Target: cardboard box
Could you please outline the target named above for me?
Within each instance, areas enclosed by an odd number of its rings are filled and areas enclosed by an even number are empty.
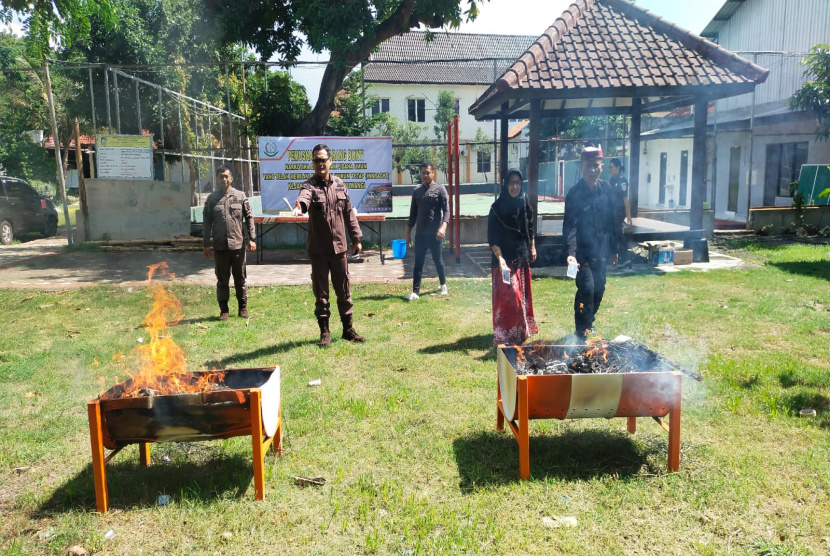
[[[674,251],[674,257],[673,259],[674,265],[687,265],[692,263],[693,255],[693,251],[690,249],[682,249]]]
[[[660,248],[658,252],[657,263],[658,265],[671,264],[674,262],[674,252],[673,248]]]

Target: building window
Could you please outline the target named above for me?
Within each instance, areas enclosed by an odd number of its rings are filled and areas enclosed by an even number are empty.
[[[372,105],[371,111],[371,115],[374,116],[380,113],[389,113],[389,103],[390,99],[386,98],[382,98],[380,99],[376,99]]]
[[[477,173],[491,173],[491,152],[484,150],[477,150]]]
[[[454,99],[454,113],[455,115],[459,115],[460,113],[460,99]]]
[[[775,192],[776,196],[791,196],[790,189],[790,183],[799,179],[800,167],[807,162],[808,142],[794,142],[792,143],[770,144],[766,146],[766,164],[765,191]]]
[[[408,120],[414,122],[425,122],[425,99],[407,99],[408,107]]]

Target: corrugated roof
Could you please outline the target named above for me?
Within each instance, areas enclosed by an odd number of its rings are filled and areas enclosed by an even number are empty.
[[[666,99],[699,95],[712,98],[745,92],[766,79],[768,71],[626,0],[576,0],[511,66],[469,110],[479,118],[492,114],[504,100],[533,96],[546,99],[545,110],[589,109],[611,109],[631,105],[633,96],[643,98],[646,110],[653,109]]]
[[[517,56],[521,55],[537,37],[528,35],[507,35],[434,32],[432,41],[426,42],[427,31],[410,31],[383,42],[365,67],[364,81],[379,83],[419,83],[489,85],[511,65]]]

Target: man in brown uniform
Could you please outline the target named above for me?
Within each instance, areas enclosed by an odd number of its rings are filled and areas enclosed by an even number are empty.
[[[256,237],[251,206],[245,194],[231,186],[233,179],[230,169],[224,165],[217,168],[216,174],[218,187],[206,200],[203,212],[203,227],[204,255],[209,258],[211,254],[210,244],[211,234],[213,235],[215,272],[217,279],[217,298],[220,308],[219,320],[226,321],[229,316],[229,280],[232,273],[238,304],[238,316],[248,319],[247,302],[246,269],[246,256],[242,225],[243,218],[247,222],[248,234],[247,248],[253,252],[256,248]]]
[[[315,313],[320,329],[320,347],[328,347],[332,343],[329,328],[330,309],[329,298],[329,272],[337,300],[337,306],[343,326],[342,338],[351,341],[362,342],[366,340],[354,330],[352,317],[353,305],[350,295],[346,234],[348,230],[355,255],[360,253],[362,234],[345,185],[339,178],[330,174],[331,154],[328,145],[320,144],[311,149],[315,176],[304,182],[294,206],[295,213],[308,213],[309,219],[307,246],[312,268],[312,286],[316,299]]]

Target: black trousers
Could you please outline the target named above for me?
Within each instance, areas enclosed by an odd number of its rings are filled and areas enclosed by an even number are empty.
[[[414,242],[415,253],[415,257],[413,273],[413,285],[412,292],[419,293],[427,250],[431,252],[432,256],[438,275],[440,285],[446,284],[445,272],[445,268],[442,256],[443,239],[438,239],[433,235],[420,235],[416,234]]]
[[[214,250],[215,274],[217,278],[217,300],[221,309],[227,309],[230,294],[229,285],[229,278],[233,275],[236,297],[240,307],[246,306],[247,296],[246,273],[246,252],[244,248],[236,250]]]
[[[577,290],[574,302],[574,311],[575,331],[578,336],[584,337],[587,331],[593,327],[594,320],[602,301],[606,285],[606,273],[607,261],[602,259],[586,262],[581,262],[576,279]]]
[[[324,256],[311,255],[311,270],[312,288],[316,299],[315,314],[317,318],[329,318],[331,314],[329,299],[329,274],[331,277],[331,283],[336,295],[338,311],[342,320],[352,314],[353,304],[350,295],[350,283],[348,269],[347,254],[345,252],[338,255]]]

